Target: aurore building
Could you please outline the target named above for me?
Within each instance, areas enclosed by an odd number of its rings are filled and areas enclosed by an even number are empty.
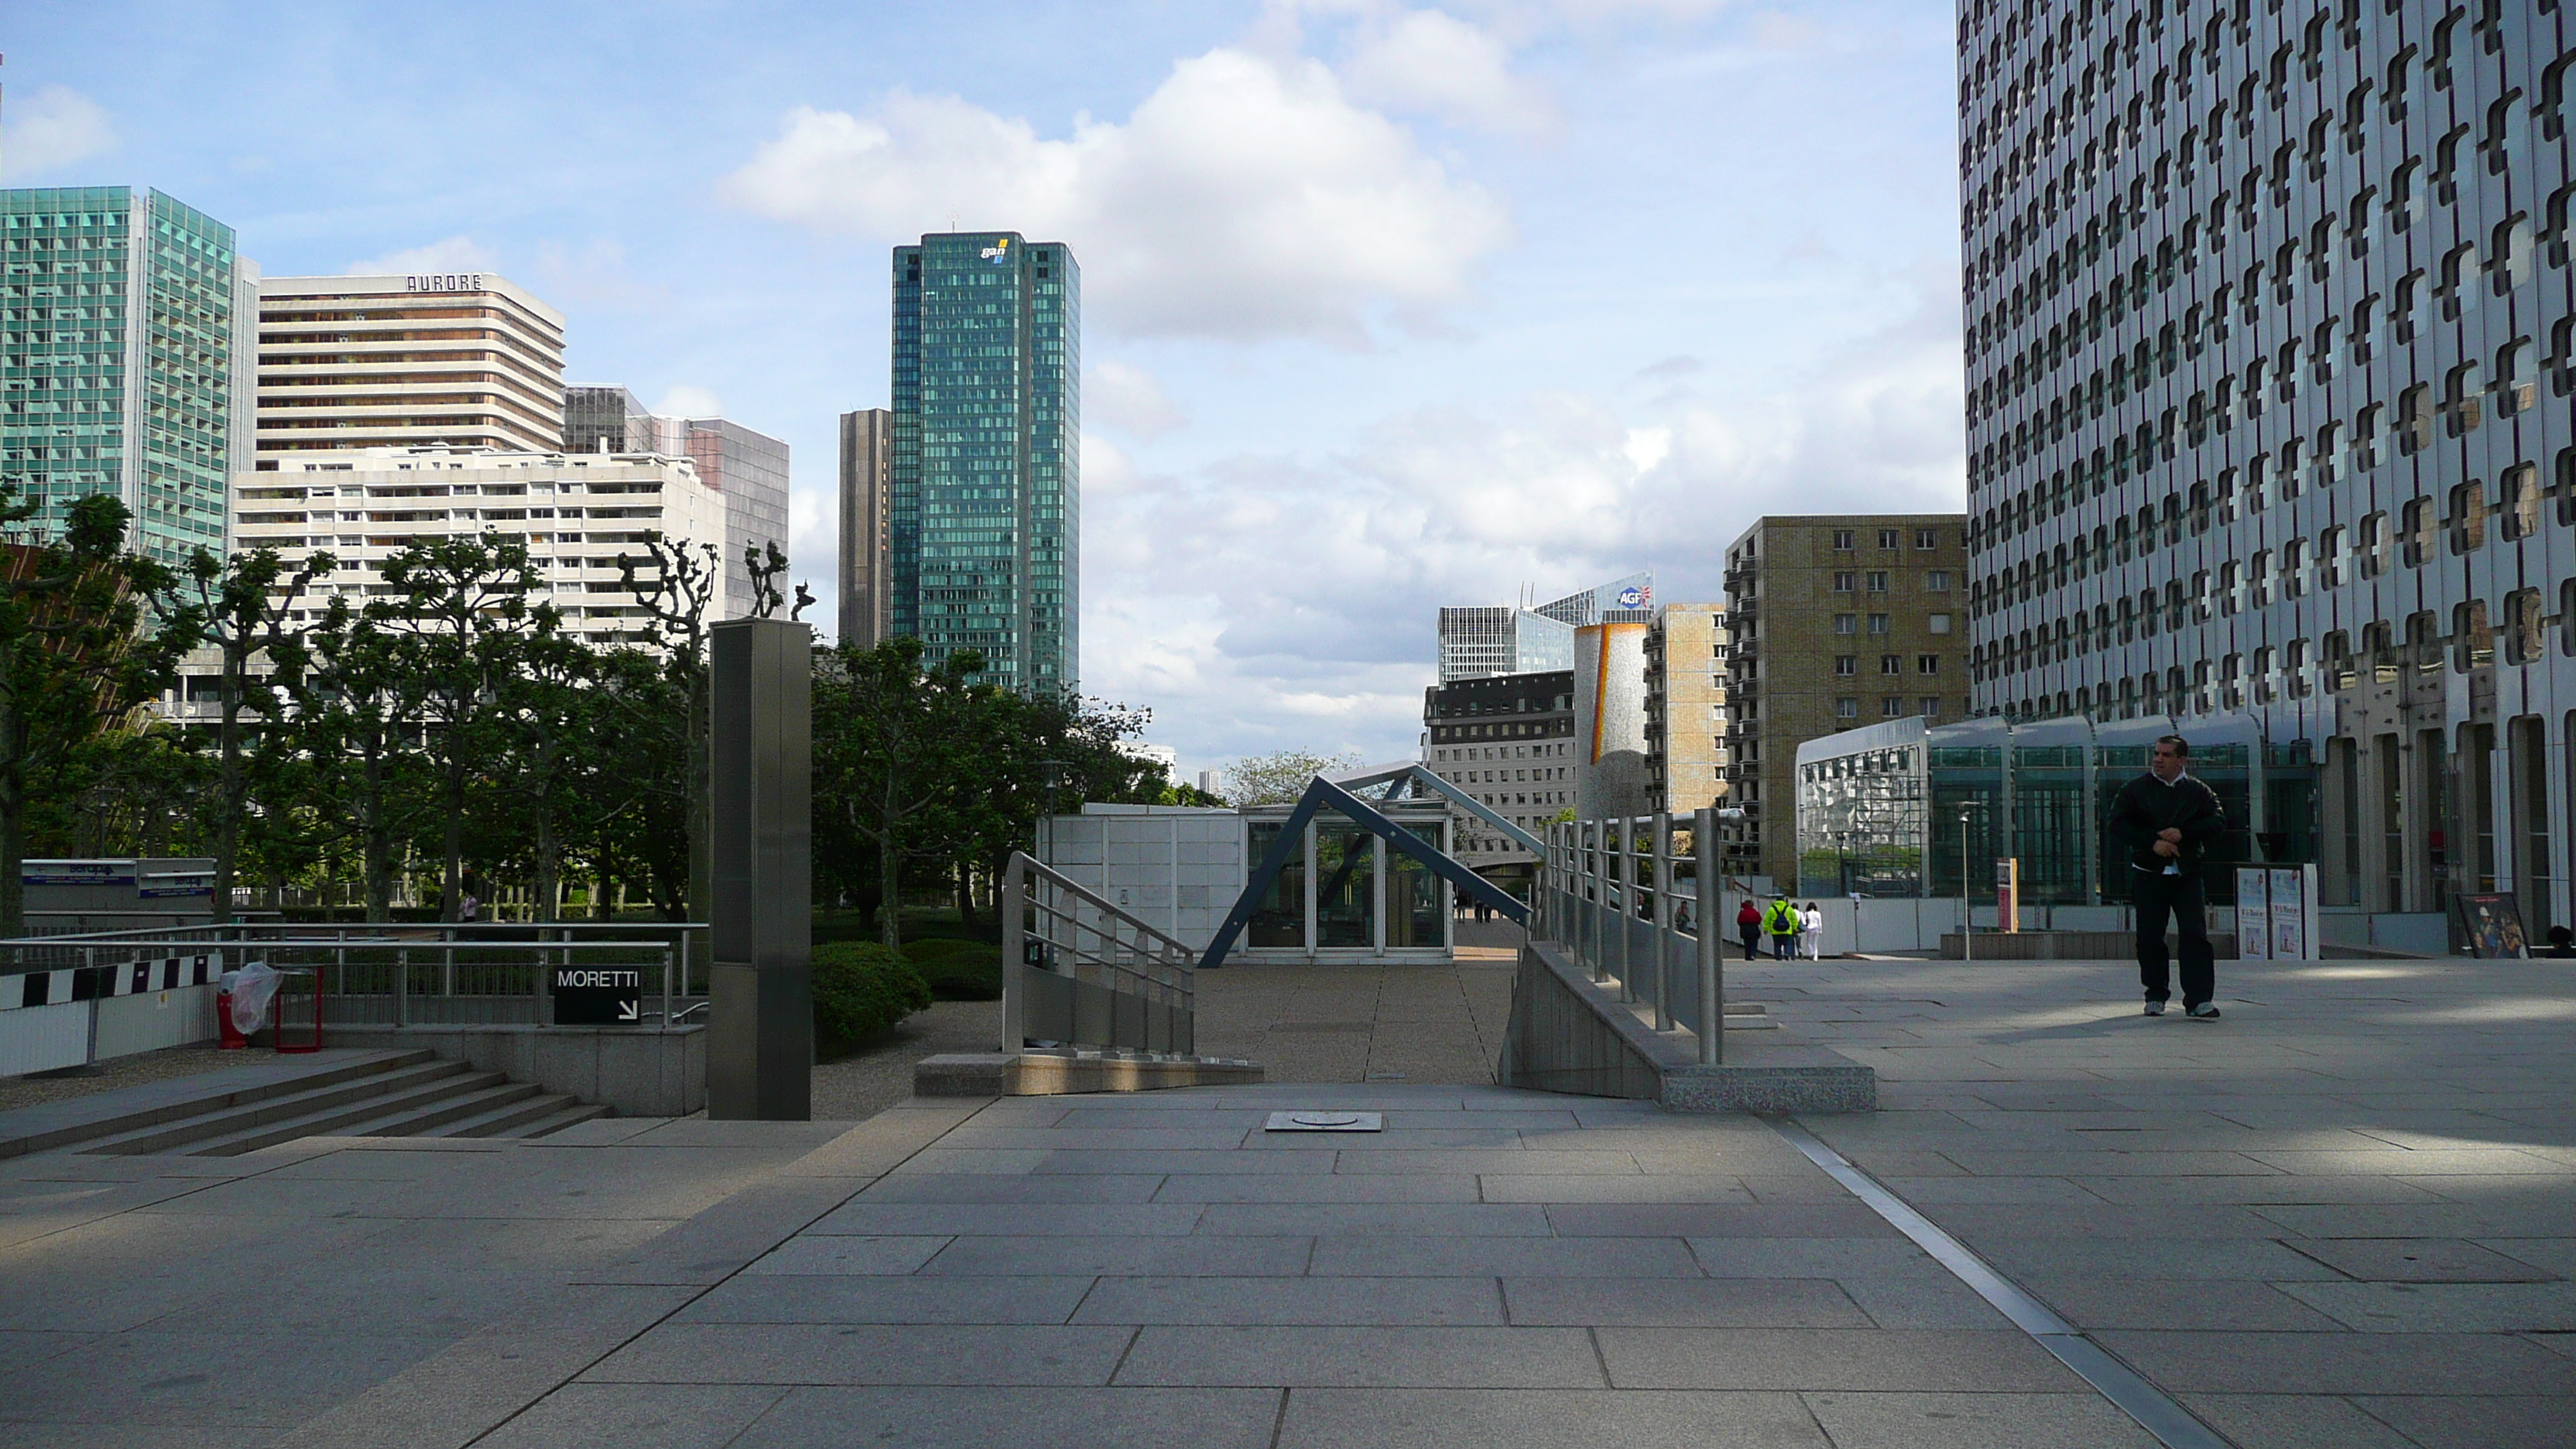
[[[892,430],[888,493],[890,546],[889,633],[919,636],[934,658],[968,648],[985,655],[987,679],[1026,691],[1072,689],[1078,677],[1080,275],[1068,248],[1004,233],[930,234],[893,252]]]
[[[1998,729],[2069,716],[2255,740],[2245,822],[2292,859],[2316,859],[2325,905],[2371,913],[2439,913],[2456,893],[2514,891],[2532,932],[2571,919],[2569,744],[2576,735],[2576,305],[2570,261],[2569,7],[2541,3],[2075,0],[2041,6],[1968,0],[1959,23],[1974,699]],[[2086,768],[2135,772],[2136,739]]]
[[[157,191],[111,186],[0,190],[0,257],[6,257],[5,294],[0,294],[0,473],[40,508],[35,523],[51,534],[71,501],[96,492],[118,494],[132,515],[131,547],[174,564],[196,548],[225,551],[228,472],[248,466],[251,425],[251,361],[256,269],[236,255],[234,230]]]

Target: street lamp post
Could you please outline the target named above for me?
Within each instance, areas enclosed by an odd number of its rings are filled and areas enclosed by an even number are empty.
[[[1963,964],[1973,962],[1973,947],[1971,905],[1971,878],[1969,862],[1969,827],[1976,810],[1974,801],[1962,807],[1959,816],[1961,835],[1962,899],[1962,932]]]

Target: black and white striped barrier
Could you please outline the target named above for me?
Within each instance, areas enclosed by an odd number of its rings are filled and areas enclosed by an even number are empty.
[[[92,967],[75,967],[0,977],[0,1011],[147,993],[214,984],[221,972],[220,952],[172,956]]]

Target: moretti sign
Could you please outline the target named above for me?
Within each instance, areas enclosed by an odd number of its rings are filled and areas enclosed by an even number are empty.
[[[430,293],[480,291],[484,289],[483,274],[437,274],[433,275],[406,275],[406,291]]]
[[[634,969],[581,967],[559,967],[554,970],[552,986],[556,1026],[639,1024],[642,972]]]

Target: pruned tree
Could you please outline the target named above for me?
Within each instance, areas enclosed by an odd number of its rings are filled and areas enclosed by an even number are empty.
[[[37,505],[20,499],[15,483],[0,482],[0,634],[0,936],[17,937],[26,931],[23,875],[30,771],[53,764],[163,689],[175,678],[175,660],[196,642],[202,621],[196,608],[177,599],[174,576],[164,564],[124,551],[130,514],[113,494],[89,494],[68,506],[58,538],[29,537]]]
[[[879,875],[879,935],[886,946],[900,946],[899,900],[902,868],[907,862],[948,858],[964,843],[960,826],[972,807],[967,797],[971,755],[992,743],[988,734],[976,728],[976,715],[999,690],[974,682],[986,664],[982,654],[967,649],[925,668],[923,642],[906,635],[864,651],[846,646],[831,653],[814,682],[814,797],[836,805],[849,832],[876,852]]]
[[[253,665],[284,642],[288,613],[314,579],[335,569],[332,554],[315,552],[291,573],[275,549],[259,548],[224,560],[201,548],[191,553],[184,571],[203,624],[203,643],[217,649],[217,701],[211,809],[207,823],[213,867],[213,905],[217,921],[230,921],[243,832],[258,766],[275,755],[280,693],[270,676]],[[245,712],[260,721],[257,733],[246,740]]]
[[[685,767],[677,783],[687,865],[687,888],[678,913],[682,920],[705,921],[712,902],[713,847],[710,823],[711,758],[709,750],[709,629],[716,620],[711,616],[722,579],[722,557],[714,545],[668,540],[650,533],[644,541],[646,571],[630,554],[618,555],[622,585],[646,612],[655,640],[663,650],[665,671],[680,697],[681,710],[672,725]]]

